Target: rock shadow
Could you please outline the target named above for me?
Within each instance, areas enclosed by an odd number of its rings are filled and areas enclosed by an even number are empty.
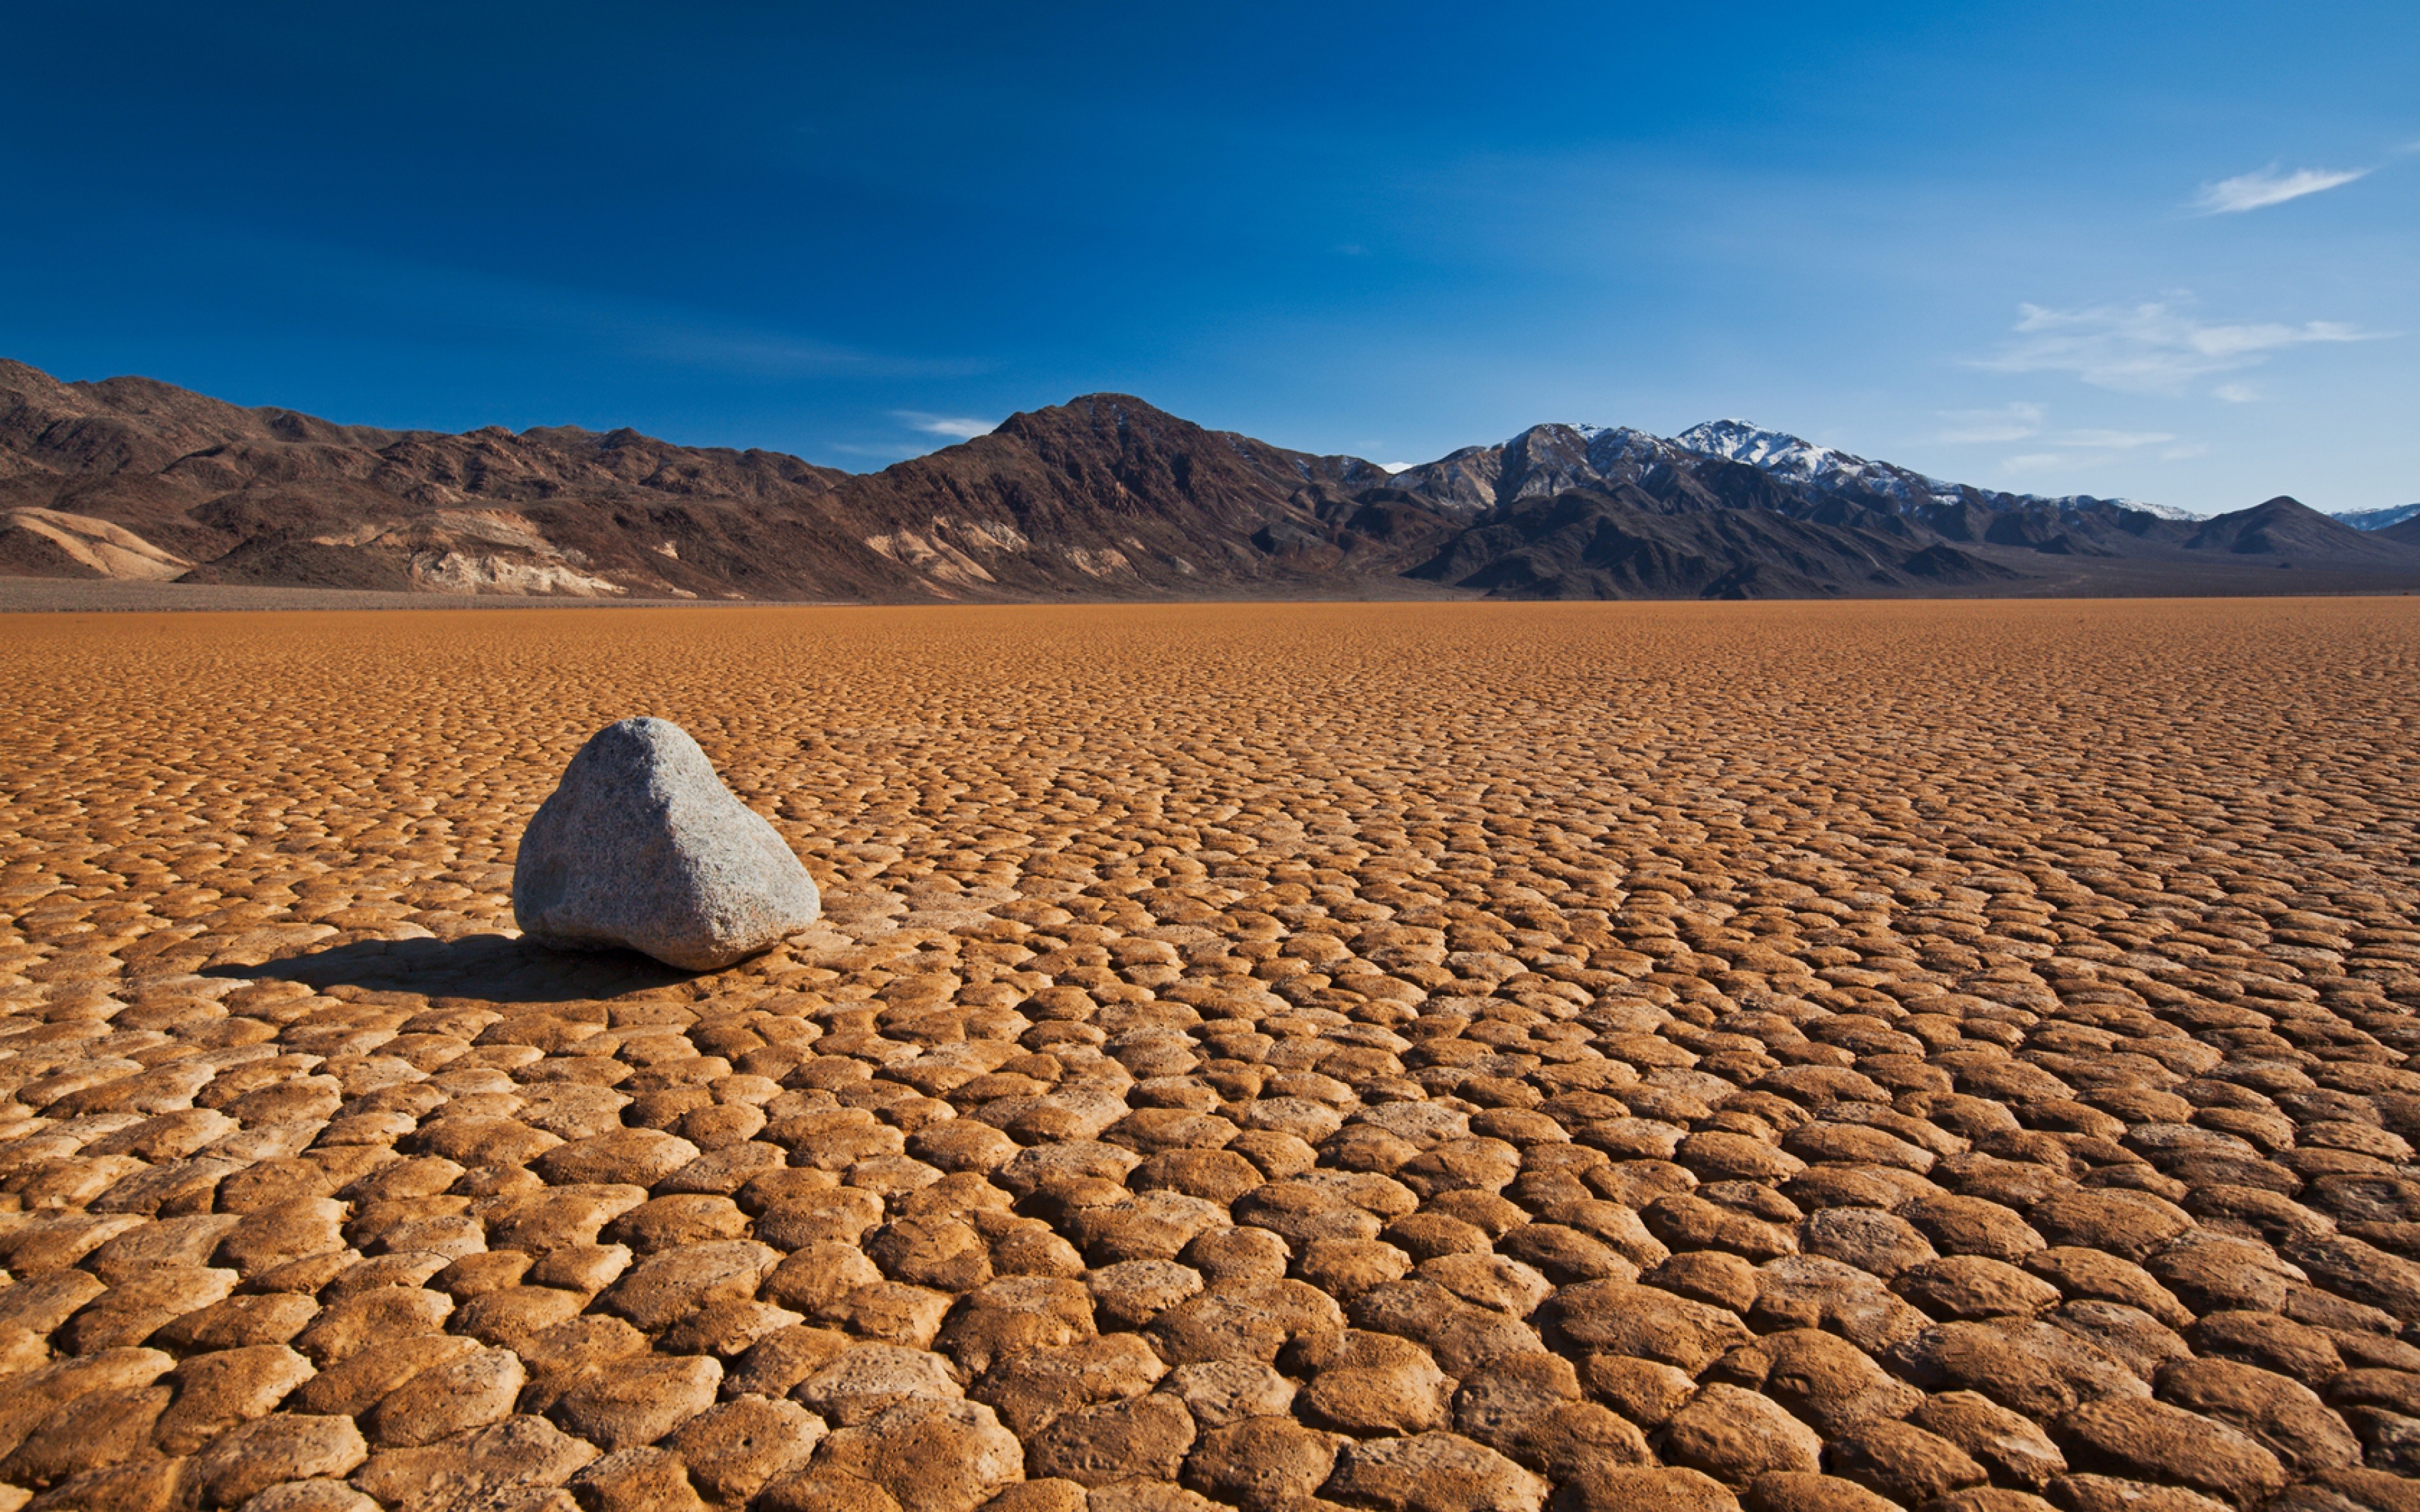
[[[255,965],[225,964],[207,967],[202,976],[289,980],[318,990],[344,984],[374,991],[510,1003],[599,999],[692,980],[697,974],[668,966],[642,954],[626,950],[565,951],[499,933],[478,933],[447,940],[433,938],[353,942],[322,950],[275,958]]]

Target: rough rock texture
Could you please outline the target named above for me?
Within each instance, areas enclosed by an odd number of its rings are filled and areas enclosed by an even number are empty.
[[[732,965],[814,922],[821,911],[816,885],[776,830],[729,792],[693,739],[667,719],[637,717],[608,726],[584,744],[523,834],[513,877],[513,914],[529,939],[574,949],[626,946],[684,969],[709,971]]]
[[[0,661],[0,1506],[276,1512],[2412,1512],[2420,1473],[2420,1349],[2411,1311],[2420,1121],[2420,813],[2404,795],[2420,612],[2386,603],[1634,611],[1337,609],[630,615],[9,625]],[[513,840],[596,714],[643,695],[679,714],[833,901],[828,916],[729,970],[697,976],[630,955],[555,953],[505,933]],[[777,698],[738,701],[721,671],[744,655]]]

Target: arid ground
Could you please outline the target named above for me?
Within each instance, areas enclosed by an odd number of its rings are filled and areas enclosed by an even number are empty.
[[[2420,1506],[2420,1071],[2419,600],[1531,606],[1419,605],[9,616],[0,629],[0,1508],[771,1508],[793,1512],[1168,1512],[1184,1507],[1827,1512],[2345,1512]],[[825,926],[711,977],[520,945],[507,901],[518,833],[589,733],[638,712],[681,722],[824,887]]]

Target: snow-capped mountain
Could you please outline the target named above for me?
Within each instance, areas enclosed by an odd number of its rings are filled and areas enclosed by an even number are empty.
[[[2197,522],[2210,517],[2177,506],[2147,502],[2124,498],[2110,501],[2120,508],[2149,514],[2160,518],[2175,521]]]
[[[2366,531],[2383,530],[2420,516],[2420,502],[2402,506],[2334,514],[2332,517],[2357,530]]]
[[[1672,440],[1688,449],[1756,466],[1772,472],[1807,481],[1844,474],[1862,475],[1874,466],[1864,459],[1780,432],[1767,430],[1742,420],[1727,419],[1701,423],[1679,433]]]
[[[2066,583],[2100,582],[2123,592],[2200,591],[2224,580],[2237,592],[2306,591],[2325,575],[2360,592],[2397,585],[2420,563],[2420,517],[2367,534],[2284,497],[2211,519],[2176,508],[2082,495],[2049,498],[1956,484],[1734,419],[1704,423],[1665,439],[1633,428],[1564,424],[1535,424],[1498,445],[1465,448],[1435,462],[1393,471],[1385,486],[1358,499],[1427,507],[1463,527],[1408,576],[1482,589],[1499,596],[1627,596],[1683,592],[1703,596],[1822,596],[1850,592],[1989,593],[2051,574]],[[2293,568],[2292,584],[2267,574]]]
[[[1553,423],[1532,426],[1499,445],[1463,448],[1433,463],[1397,471],[1389,483],[1449,511],[1468,515],[1531,498],[1636,485],[1674,510],[1729,497],[1737,491],[1708,471],[1709,462],[1736,463],[1766,475],[1780,491],[1773,498],[1732,500],[1810,517],[1844,507],[1941,525],[1947,516],[1974,516],[1967,528],[1979,532],[1987,517],[2024,517],[2052,529],[2090,518],[2112,524],[2129,513],[2164,520],[2198,522],[2202,517],[2174,507],[2082,495],[2045,498],[1947,482],[1887,462],[1872,460],[1736,419],[1702,423],[1668,439],[1634,428]]]
[[[1732,418],[1699,424],[1671,438],[1676,444],[1701,454],[1741,462],[1833,496],[1875,496],[1891,501],[1903,512],[1928,506],[1955,507],[1974,501],[1994,509],[2021,506],[2049,506],[2067,515],[2103,504],[2171,520],[2198,520],[2201,517],[2181,509],[2121,499],[2076,495],[2053,498],[2009,493],[1945,482],[1887,462],[1874,461]]]

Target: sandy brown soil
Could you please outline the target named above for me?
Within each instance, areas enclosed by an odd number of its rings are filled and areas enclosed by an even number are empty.
[[[0,630],[0,1508],[768,1508],[820,1512],[1170,1512],[1180,1507],[2025,1512],[2404,1512],[2420,1499],[2420,1072],[2417,604],[2373,602],[1213,607],[9,617]],[[516,837],[576,747],[600,724],[642,711],[678,720],[806,858],[828,899],[824,927],[712,977],[522,946],[506,902]]]
[[[610,599],[513,594],[462,594],[167,582],[132,582],[0,577],[0,614],[29,612],[108,612],[410,609],[524,609],[736,607],[728,604],[701,605],[695,600],[631,598]],[[1350,589],[1363,601],[1456,601],[1476,597],[1469,592],[1401,578],[1313,586],[1267,584],[1252,596],[1256,602],[1337,601]],[[800,603],[752,602],[745,606],[758,609],[800,607]],[[827,599],[814,607],[844,607]]]
[[[499,594],[483,595],[309,588],[0,577],[0,614],[33,612],[74,612],[243,611],[305,609],[455,609],[700,607],[695,602],[674,599],[597,599]]]

